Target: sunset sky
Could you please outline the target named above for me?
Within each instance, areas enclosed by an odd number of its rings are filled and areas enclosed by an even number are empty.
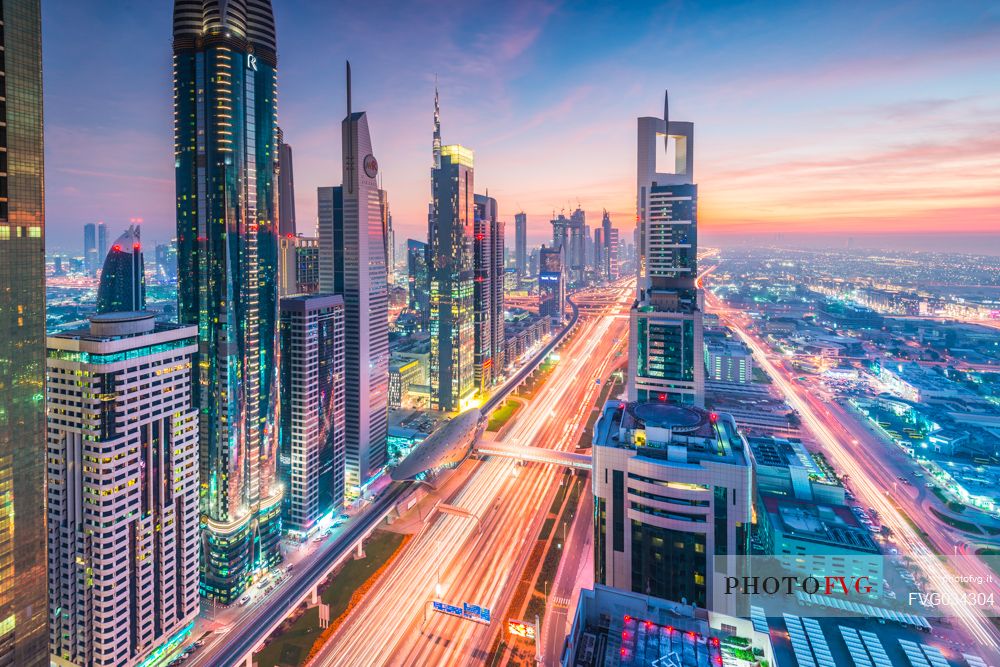
[[[548,239],[550,212],[582,204],[593,227],[606,207],[619,227],[630,233],[635,212],[635,118],[662,113],[663,88],[670,88],[671,118],[695,122],[695,176],[700,188],[700,223],[707,240],[753,235],[974,234],[999,248],[1000,216],[1000,4],[993,2],[682,3],[424,2],[273,0],[278,27],[280,123],[294,150],[299,230],[309,233],[315,223],[315,187],[340,184],[340,121],[345,109],[343,61],[352,60],[355,108],[367,110],[399,242],[426,236],[434,79],[439,81],[444,141],[475,149],[477,190],[497,197],[504,220],[523,208],[529,215],[531,242]],[[79,253],[83,223],[104,219],[114,236],[132,217],[144,218],[147,243],[174,235],[170,0],[47,0],[43,2],[48,246]]]

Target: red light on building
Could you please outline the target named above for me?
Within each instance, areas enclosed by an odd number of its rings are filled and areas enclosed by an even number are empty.
[[[116,244],[112,246],[112,251],[117,252],[121,252],[122,249],[120,245],[118,244]]]
[[[709,421],[713,424],[717,423],[718,419],[718,414],[714,412],[710,412],[712,413],[709,413]]]
[[[625,615],[624,618],[624,622],[626,623],[630,622],[631,618],[631,616],[629,615]]]
[[[658,397],[661,402],[664,401],[666,401],[666,394],[664,393],[660,393]]]
[[[133,248],[133,250],[137,251],[140,250],[140,244],[138,243],[134,243]]]

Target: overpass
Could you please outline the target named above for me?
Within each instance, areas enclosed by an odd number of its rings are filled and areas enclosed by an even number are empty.
[[[481,443],[476,445],[475,452],[481,455],[515,459],[521,461],[545,463],[578,469],[588,470],[592,468],[592,455],[529,446],[507,445],[495,443]]]

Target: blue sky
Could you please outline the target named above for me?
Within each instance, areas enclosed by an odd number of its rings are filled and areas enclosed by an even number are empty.
[[[730,234],[907,234],[940,230],[988,233],[1000,230],[1000,7],[991,2],[777,3],[410,3],[396,2],[332,3],[309,0],[274,0],[278,30],[280,122],[294,151],[299,226],[308,232],[315,219],[315,187],[339,181],[339,124],[344,111],[343,60],[352,59],[355,105],[367,111],[399,239],[425,236],[434,78],[440,82],[444,142],[465,144],[476,151],[476,187],[498,198],[504,219],[527,210],[535,241],[547,238],[550,213],[579,202],[595,222],[606,207],[619,227],[629,228],[635,212],[635,117],[660,113],[664,87],[671,90],[671,117],[695,121],[701,225],[708,238]],[[144,218],[147,241],[172,236],[173,210],[170,1],[50,0],[43,2],[49,246],[77,251],[83,223],[101,219],[117,230],[134,217]]]

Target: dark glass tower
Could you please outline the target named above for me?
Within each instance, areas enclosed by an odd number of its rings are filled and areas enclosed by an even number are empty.
[[[35,666],[48,665],[45,487],[45,414],[44,410],[45,324],[43,138],[40,8],[38,0],[3,0],[0,4],[0,44],[0,87],[7,101],[0,105],[0,120],[7,124],[0,129],[0,665]]]
[[[175,0],[173,29],[179,321],[199,326],[199,349],[196,358],[195,400],[200,412],[200,461],[203,517],[202,594],[226,605],[242,594],[254,572],[279,561],[281,485],[275,483],[278,237],[275,229],[277,148],[276,104],[277,68],[274,20],[270,0]]]
[[[98,289],[97,300],[97,314],[145,310],[145,287],[143,254],[141,248],[139,226],[132,225],[114,243],[105,258]]]

